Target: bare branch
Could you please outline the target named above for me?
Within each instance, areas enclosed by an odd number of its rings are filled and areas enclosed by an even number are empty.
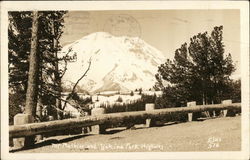
[[[74,93],[75,91],[75,89],[79,82],[81,81],[83,77],[85,77],[90,68],[91,64],[91,58],[90,58],[88,63],[89,63],[88,67],[84,74],[78,79],[73,88],[71,93]]]
[[[88,62],[89,64],[87,69],[84,73],[77,81],[73,87],[72,91],[71,92],[68,97],[67,97],[63,107],[62,109],[64,110],[66,106],[67,102],[68,104],[67,99],[68,101],[71,97],[72,99],[72,97],[75,92],[75,90],[78,84],[86,75],[90,69],[91,63],[91,56]]]

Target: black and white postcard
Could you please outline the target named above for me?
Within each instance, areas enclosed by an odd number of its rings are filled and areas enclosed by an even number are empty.
[[[249,159],[249,3],[245,1],[154,1],[60,1],[56,2],[8,1],[1,3],[1,151],[3,160],[12,159]]]

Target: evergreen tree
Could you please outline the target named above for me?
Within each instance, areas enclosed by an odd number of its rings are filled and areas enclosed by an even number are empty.
[[[55,104],[55,97],[48,99],[47,97],[52,93],[58,97],[60,97],[59,92],[61,91],[59,83],[54,82],[59,79],[57,75],[63,74],[64,70],[58,70],[58,63],[63,62],[65,63],[65,59],[60,59],[57,57],[57,53],[61,48],[59,43],[59,39],[62,33],[63,23],[63,17],[66,12],[64,11],[40,11],[38,16],[37,47],[37,53],[39,56],[39,72],[38,70],[39,78],[39,84],[38,89],[39,93],[38,102],[45,104]],[[27,85],[29,65],[29,60],[28,58],[30,54],[31,38],[32,16],[32,12],[29,11],[25,12],[9,12],[9,19],[8,36],[9,40],[8,44],[9,60],[9,84],[10,94],[21,95],[25,94],[27,90]]]
[[[222,40],[222,33],[223,27],[221,26],[219,27],[214,27],[210,37],[206,32],[193,36],[190,40],[190,44],[184,43],[180,48],[175,51],[175,55],[173,60],[168,60],[163,64],[159,66],[156,76],[157,83],[156,83],[155,87],[164,91],[163,98],[171,104],[179,106],[189,101],[197,101],[198,104],[204,104],[219,103],[224,99],[223,95],[229,91],[227,86],[228,86],[230,79],[229,77],[235,69],[230,53],[225,57],[223,41]]]
[[[130,96],[134,96],[134,92],[132,90],[130,93]]]
[[[123,101],[122,97],[119,96],[117,100],[115,101],[117,102],[121,102],[119,103],[123,102]]]
[[[142,88],[140,88],[139,91],[139,95],[143,94],[142,93]]]

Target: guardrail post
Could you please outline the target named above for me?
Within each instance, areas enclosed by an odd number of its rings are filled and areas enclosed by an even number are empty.
[[[92,129],[91,133],[94,134],[99,134],[104,133],[106,128],[102,125],[95,125],[91,127],[91,131]],[[91,115],[95,116],[96,115],[100,115],[105,114],[105,109],[103,108],[93,108],[91,111]]]
[[[16,149],[25,147],[34,145],[34,138],[36,137],[32,136],[27,136],[29,137],[13,138],[13,143],[15,149],[16,147]],[[31,115],[19,113],[20,114],[15,115],[14,118],[14,125],[20,125],[34,122],[33,116]]]
[[[187,107],[191,107],[196,106],[196,101],[191,101],[193,102],[187,102]],[[189,122],[192,121],[193,117],[193,113],[188,113],[188,120]]]
[[[213,118],[216,117],[216,113],[217,112],[213,111],[213,117],[212,115]]]
[[[87,127],[83,127],[82,129],[82,133],[85,134],[91,132],[91,126]],[[88,112],[84,112],[84,116],[88,116],[90,114]]]
[[[232,104],[232,100],[223,100],[222,103],[224,105]],[[223,117],[226,117],[228,110],[226,109],[227,110],[222,110]]]
[[[145,106],[145,110],[147,111],[151,111],[155,109],[155,104],[151,103],[147,103]],[[151,119],[146,119],[146,127],[152,127],[154,125],[155,121]]]

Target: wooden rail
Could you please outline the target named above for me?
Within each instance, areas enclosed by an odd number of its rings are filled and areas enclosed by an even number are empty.
[[[12,138],[25,137],[59,130],[63,130],[80,127],[84,127],[97,125],[101,125],[106,123],[113,124],[119,123],[125,121],[129,121],[139,119],[149,119],[158,118],[173,114],[184,114],[189,113],[209,111],[230,110],[230,109],[237,110],[241,110],[241,103],[234,103],[230,104],[226,104],[204,105],[200,105],[189,107],[168,108],[164,109],[158,109],[150,111],[123,112],[119,113],[114,113],[88,116],[84,117],[68,119],[37,123],[32,123],[20,125],[14,125],[9,127],[9,137]]]

